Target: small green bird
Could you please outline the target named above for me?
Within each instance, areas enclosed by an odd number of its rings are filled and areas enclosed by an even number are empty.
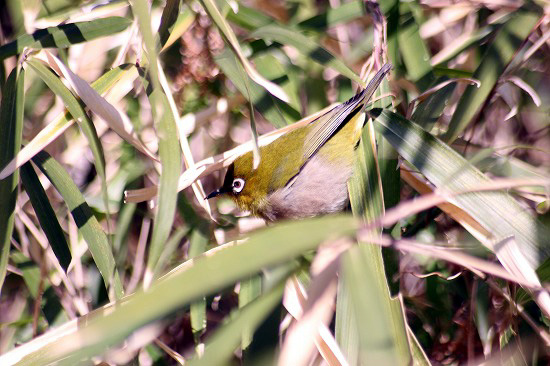
[[[364,107],[391,68],[391,64],[387,63],[377,73],[366,88],[344,103],[337,106],[305,126],[297,128],[278,138],[269,144],[260,148],[260,162],[257,168],[253,168],[253,153],[249,152],[237,158],[228,169],[222,187],[209,194],[207,199],[223,194],[229,195],[240,209],[248,211],[269,221],[294,218],[304,218],[341,211],[348,205],[348,196],[347,183],[352,175],[356,148],[360,138],[364,120],[361,116]]]

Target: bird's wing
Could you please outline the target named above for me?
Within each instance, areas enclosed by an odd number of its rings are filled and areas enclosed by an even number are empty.
[[[345,121],[349,121],[348,117],[360,112],[365,105],[370,99],[382,81],[386,74],[390,71],[392,67],[390,63],[385,63],[369,83],[366,88],[344,103],[337,106],[315,120],[311,122],[313,126],[304,143],[304,163],[308,161],[334,134]]]

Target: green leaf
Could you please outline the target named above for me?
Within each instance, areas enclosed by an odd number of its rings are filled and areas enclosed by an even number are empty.
[[[388,209],[394,206],[399,202],[401,187],[401,179],[397,152],[389,143],[376,132],[376,141],[377,145],[376,152],[377,156],[379,173],[382,184],[382,188],[384,209]],[[382,82],[377,92],[373,95],[373,99],[378,99],[372,106],[375,107],[386,108],[392,105],[391,91],[388,80],[386,77]],[[384,94],[386,97],[379,99]]]
[[[384,205],[378,166],[377,165],[374,138],[374,131],[370,120],[364,128],[357,150],[357,158],[354,173],[348,184],[350,202],[354,215],[363,218],[365,222],[371,222],[375,220],[384,213]]]
[[[258,275],[250,277],[250,278],[243,281],[241,280],[238,299],[239,301],[239,308],[243,308],[252,302],[259,297],[262,293],[262,277]],[[251,329],[244,329],[242,333],[242,338],[241,347],[244,351],[251,344],[253,336]]]
[[[30,5],[27,3],[20,1],[10,0],[12,1],[7,1],[2,5],[4,5],[3,9],[7,15],[8,13],[10,17],[10,23],[12,24],[13,30],[12,30],[14,35],[19,35],[25,33],[25,16],[24,12],[26,7],[25,5]]]
[[[296,75],[297,68],[293,66],[292,62],[284,52],[274,46],[265,51],[271,52],[258,52],[253,55],[253,60],[257,70],[269,80],[277,82],[287,94],[289,98],[288,104],[291,108],[282,109],[282,112],[287,120],[295,121],[301,118],[300,112],[301,104],[299,96],[300,85]],[[286,104],[280,104],[284,108]]]
[[[411,329],[407,325],[407,330],[409,338],[409,342],[411,351],[412,359],[413,359],[412,364],[414,366],[432,366],[425,352],[421,346],[417,338]],[[400,307],[400,311],[403,317],[405,316],[402,311]]]
[[[115,265],[113,254],[106,235],[81,193],[64,168],[46,152],[42,151],[33,158],[33,161],[47,177],[52,183],[56,189],[63,198],[78,228],[79,232],[87,243],[89,249],[107,288],[114,290],[114,295],[110,299],[120,298],[123,294],[123,288],[117,271]]]
[[[233,23],[245,29],[250,30],[254,30],[260,28],[269,24],[275,22],[275,20],[264,13],[252,8],[248,7],[243,4],[239,3],[238,11],[239,12],[235,13],[231,10],[227,12],[226,18]]]
[[[363,129],[362,135],[357,150],[357,159],[355,164],[354,173],[348,184],[350,202],[354,215],[360,217],[366,222],[372,221],[381,215],[384,211],[381,188],[379,181],[379,172],[376,166],[376,157],[373,149],[372,122],[369,121]],[[359,327],[371,327],[371,324],[360,324],[353,308],[353,302],[352,291],[358,291],[358,289],[350,289],[346,283],[346,277],[340,276],[336,304],[336,320],[335,331],[336,339],[348,361],[352,365],[360,365],[361,356],[361,343],[359,337]],[[373,251],[372,255],[374,260],[381,260],[381,254]],[[385,296],[386,294],[374,291],[371,296]],[[373,278],[368,278],[368,281],[373,281]]]
[[[425,131],[421,127],[394,113],[384,110],[377,109],[370,112],[375,120],[375,125],[377,129],[396,149],[403,158],[413,165],[431,182],[438,188],[444,188],[451,192],[461,192],[469,190],[474,190],[481,184],[490,182],[490,179],[446,144]],[[521,250],[532,266],[542,263],[550,254],[550,231],[515,201],[508,193],[497,191],[495,192],[473,192],[452,197],[448,200],[464,210],[494,235],[495,242],[507,237],[514,235]]]
[[[63,231],[58,221],[55,213],[42,186],[34,169],[30,163],[26,163],[21,168],[21,177],[26,191],[37,217],[41,227],[45,234],[62,268],[66,271],[71,261],[71,253]]]
[[[84,109],[84,105],[80,102],[53,72],[41,62],[35,59],[31,59],[26,62],[39,76],[53,92],[61,98],[69,112],[76,121],[78,121],[81,128],[87,139],[95,159],[97,171],[104,181],[105,178],[105,160],[103,154],[103,150],[94,126]]]
[[[359,365],[360,353],[360,342],[358,332],[358,323],[354,312],[351,294],[348,287],[344,282],[345,278],[340,275],[338,279],[338,288],[336,304],[335,325],[335,337],[337,342],[350,365]]]
[[[159,145],[159,155],[162,168],[160,178],[158,198],[158,204],[153,226],[153,230],[150,244],[145,285],[148,286],[161,255],[163,247],[170,233],[175,215],[178,191],[177,190],[178,180],[181,169],[181,154],[174,112],[167,96],[161,85],[156,43],[152,33],[148,3],[144,0],[137,0],[132,4],[146,48],[149,64],[148,68],[152,89],[148,94],[150,100],[153,117],[158,131]]]
[[[418,124],[427,131],[430,131],[441,115],[456,87],[456,83],[450,83],[429,96],[417,106],[411,118],[411,120]],[[446,77],[440,77],[433,83],[437,85],[448,80]]]
[[[398,38],[400,31],[400,2],[397,0],[380,0],[379,2],[381,11],[386,18],[387,24],[387,46],[388,52],[387,52],[389,60],[396,69],[403,69],[402,62],[400,55],[399,42]]]
[[[254,80],[257,84],[261,85],[272,95],[284,101],[288,101],[288,98],[285,92],[276,84],[269,81],[257,72],[245,56],[235,34],[220,12],[217,8],[213,0],[200,0],[201,4],[219,30],[225,42],[230,48],[249,77]]]
[[[28,59],[27,63],[39,76],[53,92],[61,98],[73,118],[77,121],[80,128],[87,140],[93,155],[96,170],[100,179],[102,196],[107,214],[109,211],[105,165],[105,160],[102,146],[93,123],[84,109],[84,104],[73,95],[72,93],[52,71],[41,62],[35,59]]]
[[[243,332],[257,328],[260,324],[280,302],[284,288],[284,280],[277,286],[244,307],[240,308],[232,313],[229,320],[208,340],[202,357],[191,361],[188,365],[195,366],[221,365],[229,360],[240,343]]]
[[[162,274],[166,264],[170,258],[171,255],[173,255],[181,241],[189,232],[188,226],[182,225],[177,228],[172,235],[168,239],[154,271],[154,278],[155,278]]]
[[[397,39],[399,44],[399,49],[410,79],[415,82],[417,86],[421,91],[425,90],[434,79],[431,63],[430,62],[431,56],[424,41],[419,34],[419,26],[412,12],[407,11],[399,17],[401,17]],[[400,5],[400,10],[414,5],[405,4]]]
[[[164,51],[174,44],[175,42],[179,40],[184,33],[189,29],[195,20],[195,14],[190,10],[188,6],[184,4],[182,7],[182,11],[179,11],[175,20],[173,24],[169,25],[169,22],[165,25],[170,27],[166,30],[167,34],[163,37],[160,28],[158,33],[161,34],[161,40],[162,48],[160,52]],[[166,7],[163,13],[163,19],[166,9]],[[161,19],[161,29],[163,24]],[[164,37],[168,37],[165,40]]]
[[[540,16],[533,12],[529,12],[523,9],[519,9],[511,14],[509,19],[501,28],[498,32],[494,40],[488,48],[472,78],[479,80],[482,84],[479,88],[473,85],[469,85],[466,89],[461,98],[450,122],[448,129],[443,138],[446,142],[452,142],[458,137],[471,122],[475,115],[480,112],[480,108],[486,101],[497,82],[525,39],[530,33]]]
[[[167,0],[162,13],[160,25],[158,30],[158,34],[160,38],[161,45],[164,45],[168,39],[170,35],[170,29],[175,23],[178,17],[181,0]]]
[[[457,69],[452,69],[439,66],[435,67],[434,68],[434,73],[438,76],[444,76],[450,78],[473,78],[473,72]]]
[[[380,273],[384,273],[371,264],[372,257],[361,247],[353,247],[345,254],[342,260],[342,274],[344,278],[342,282],[351,300],[351,310],[355,318],[359,343],[358,365],[406,365],[410,363],[410,354],[407,358],[407,348],[403,354],[395,338],[397,329],[404,329],[404,324],[395,325],[395,321],[403,323],[403,316],[395,316],[391,311],[386,300],[378,296],[385,289],[387,299],[389,295],[386,286],[380,287],[375,278],[380,278]],[[404,336],[407,343],[406,332]]]
[[[453,59],[463,52],[469,49],[482,43],[498,28],[493,25],[489,25],[475,31],[471,34],[466,37],[460,36],[461,42],[457,44],[451,49],[444,48],[447,50],[444,54],[441,52],[433,57],[431,61],[436,67],[444,64]]]
[[[172,227],[176,210],[178,180],[181,169],[181,151],[178,142],[178,134],[174,118],[170,111],[170,107],[166,95],[160,91],[156,90],[157,95],[151,97],[152,104],[159,101],[157,112],[163,113],[158,120],[156,117],[159,134],[159,155],[162,167],[162,172],[160,179],[158,198],[158,205],[153,227],[153,231],[149,249],[149,255],[147,265],[148,270],[154,271]]]
[[[304,20],[297,24],[298,27],[318,32],[323,32],[330,28],[343,23],[346,23],[355,19],[360,18],[365,16],[365,8],[362,1],[353,0],[345,3],[335,8],[329,6],[326,11]]]
[[[283,44],[293,46],[299,52],[315,61],[325,67],[329,67],[337,71],[341,74],[358,83],[363,86],[363,82],[355,72],[345,65],[345,63],[318,44],[294,29],[272,24],[260,28],[250,34],[250,37],[274,41]]]
[[[386,277],[381,247],[360,242],[359,247],[351,249],[343,259],[343,274],[337,301],[341,302],[337,309],[337,336],[351,364],[385,364],[406,365],[411,359],[411,353],[406,326],[399,300],[391,299]],[[395,160],[395,152],[389,152],[382,156],[377,157],[375,136],[373,122],[369,119],[363,131],[357,151],[357,158],[354,174],[348,185],[352,210],[354,215],[362,217],[365,222],[372,222],[383,215],[385,208],[382,183],[384,183],[384,195],[388,185],[388,191],[393,192],[392,184],[397,180],[397,192],[399,192],[399,174],[395,169],[389,173],[398,177],[384,181],[378,165],[378,159],[387,165]],[[389,87],[385,79],[376,95],[387,92]],[[348,257],[353,257],[353,261],[345,261]],[[389,102],[386,100],[381,100],[375,103]],[[394,204],[398,201],[393,199],[389,201]],[[362,268],[356,266],[360,261]],[[365,302],[365,298],[374,299]],[[380,234],[381,229],[375,231]],[[341,323],[338,327],[338,319]]]
[[[10,161],[8,165],[2,167],[1,176],[8,174],[18,167],[30,160],[37,152],[41,150],[55,139],[73,123],[70,112],[61,115],[37,134],[21,151],[17,158]],[[92,84],[92,88],[101,94],[112,88],[119,80],[130,72],[136,72],[134,66],[129,64],[124,64],[110,70],[103,75]]]
[[[26,34],[19,37],[14,41],[0,47],[0,60],[16,55],[22,52],[24,48],[38,49],[47,48],[64,48],[74,44],[85,42],[101,37],[113,35],[124,30],[131,24],[132,20],[122,17],[109,17],[105,18],[101,18],[91,21],[63,24],[59,26],[36,30],[33,34]]]
[[[128,236],[130,232],[130,226],[134,218],[135,213],[137,208],[137,204],[133,203],[126,203],[122,204],[118,212],[115,231],[114,236],[112,241],[113,245],[113,251],[115,255],[117,265],[119,266],[126,263],[127,245]]]
[[[467,158],[474,163],[481,171],[487,171],[497,176],[509,178],[522,178],[545,179],[550,180],[550,172],[546,171],[543,167],[536,167],[522,160],[513,156],[505,156],[501,155],[493,149],[482,149],[473,156]],[[545,187],[534,186],[532,187],[522,187],[522,192],[529,192],[541,195],[546,195]]]
[[[204,297],[196,302],[192,303],[190,307],[190,319],[192,331],[197,345],[200,341],[200,336],[206,329],[206,300]],[[205,251],[209,238],[208,234],[197,228],[191,234],[189,241],[189,259],[193,259],[201,254]]]
[[[3,166],[15,157],[20,150],[23,126],[24,96],[24,79],[25,71],[22,69],[14,68],[6,81],[2,90],[2,99],[0,107],[0,166]],[[14,222],[14,215],[17,196],[17,187],[19,179],[19,174],[16,170],[13,174],[0,181],[0,290],[2,287],[6,274]]]
[[[41,272],[39,267],[36,262],[26,256],[21,252],[18,251],[13,253],[12,258],[13,263],[21,270],[23,279],[28,290],[33,299],[37,299],[41,295],[40,290]]]
[[[246,97],[249,95],[252,102],[257,110],[272,124],[276,127],[283,127],[292,121],[286,121],[283,115],[282,111],[286,109],[292,111],[291,113],[300,114],[286,103],[274,97],[259,85],[254,82],[250,77],[243,72],[236,58],[230,51],[226,49],[214,57],[215,62],[218,64],[224,73],[233,83],[242,95]],[[246,82],[248,82],[249,89],[247,93]],[[245,76],[248,80],[243,79]]]
[[[240,280],[258,272],[263,268],[285,263],[307,251],[312,250],[326,240],[353,233],[357,228],[357,221],[348,216],[329,216],[320,218],[291,222],[281,223],[253,234],[246,242],[230,246],[202,258],[195,258],[192,265],[184,264],[156,282],[146,291],[141,290],[127,297],[113,306],[105,306],[78,320],[78,328],[74,325],[64,330],[65,335],[59,338],[49,337],[51,341],[36,348],[33,344],[26,345],[0,356],[0,364],[20,362],[20,366],[60,362],[69,365],[102,353],[106,347],[120,343],[127,336],[140,327],[169,314],[186,305],[204,296],[218,291]]]

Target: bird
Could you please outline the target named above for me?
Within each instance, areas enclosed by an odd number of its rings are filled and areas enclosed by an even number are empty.
[[[259,149],[260,161],[255,168],[252,150],[240,156],[228,167],[222,186],[209,194],[206,200],[221,195],[229,196],[241,210],[249,212],[270,222],[286,219],[301,219],[343,211],[349,204],[347,184],[353,173],[356,152],[364,122],[363,109],[392,67],[390,63],[385,63],[364,89],[345,102],[334,107],[305,126],[294,129]]]

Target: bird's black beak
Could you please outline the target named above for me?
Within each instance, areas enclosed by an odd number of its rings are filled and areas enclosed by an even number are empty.
[[[213,198],[223,193],[222,191],[221,193],[221,189],[218,189],[213,191],[204,198],[207,199]]]
[[[213,198],[217,196],[229,192],[223,186],[218,189],[213,191],[204,198],[207,199]]]
[[[219,189],[215,190],[206,196],[205,199],[209,199],[225,193],[229,193],[231,190],[231,183],[232,185],[234,167],[232,163],[226,173],[223,184]]]

